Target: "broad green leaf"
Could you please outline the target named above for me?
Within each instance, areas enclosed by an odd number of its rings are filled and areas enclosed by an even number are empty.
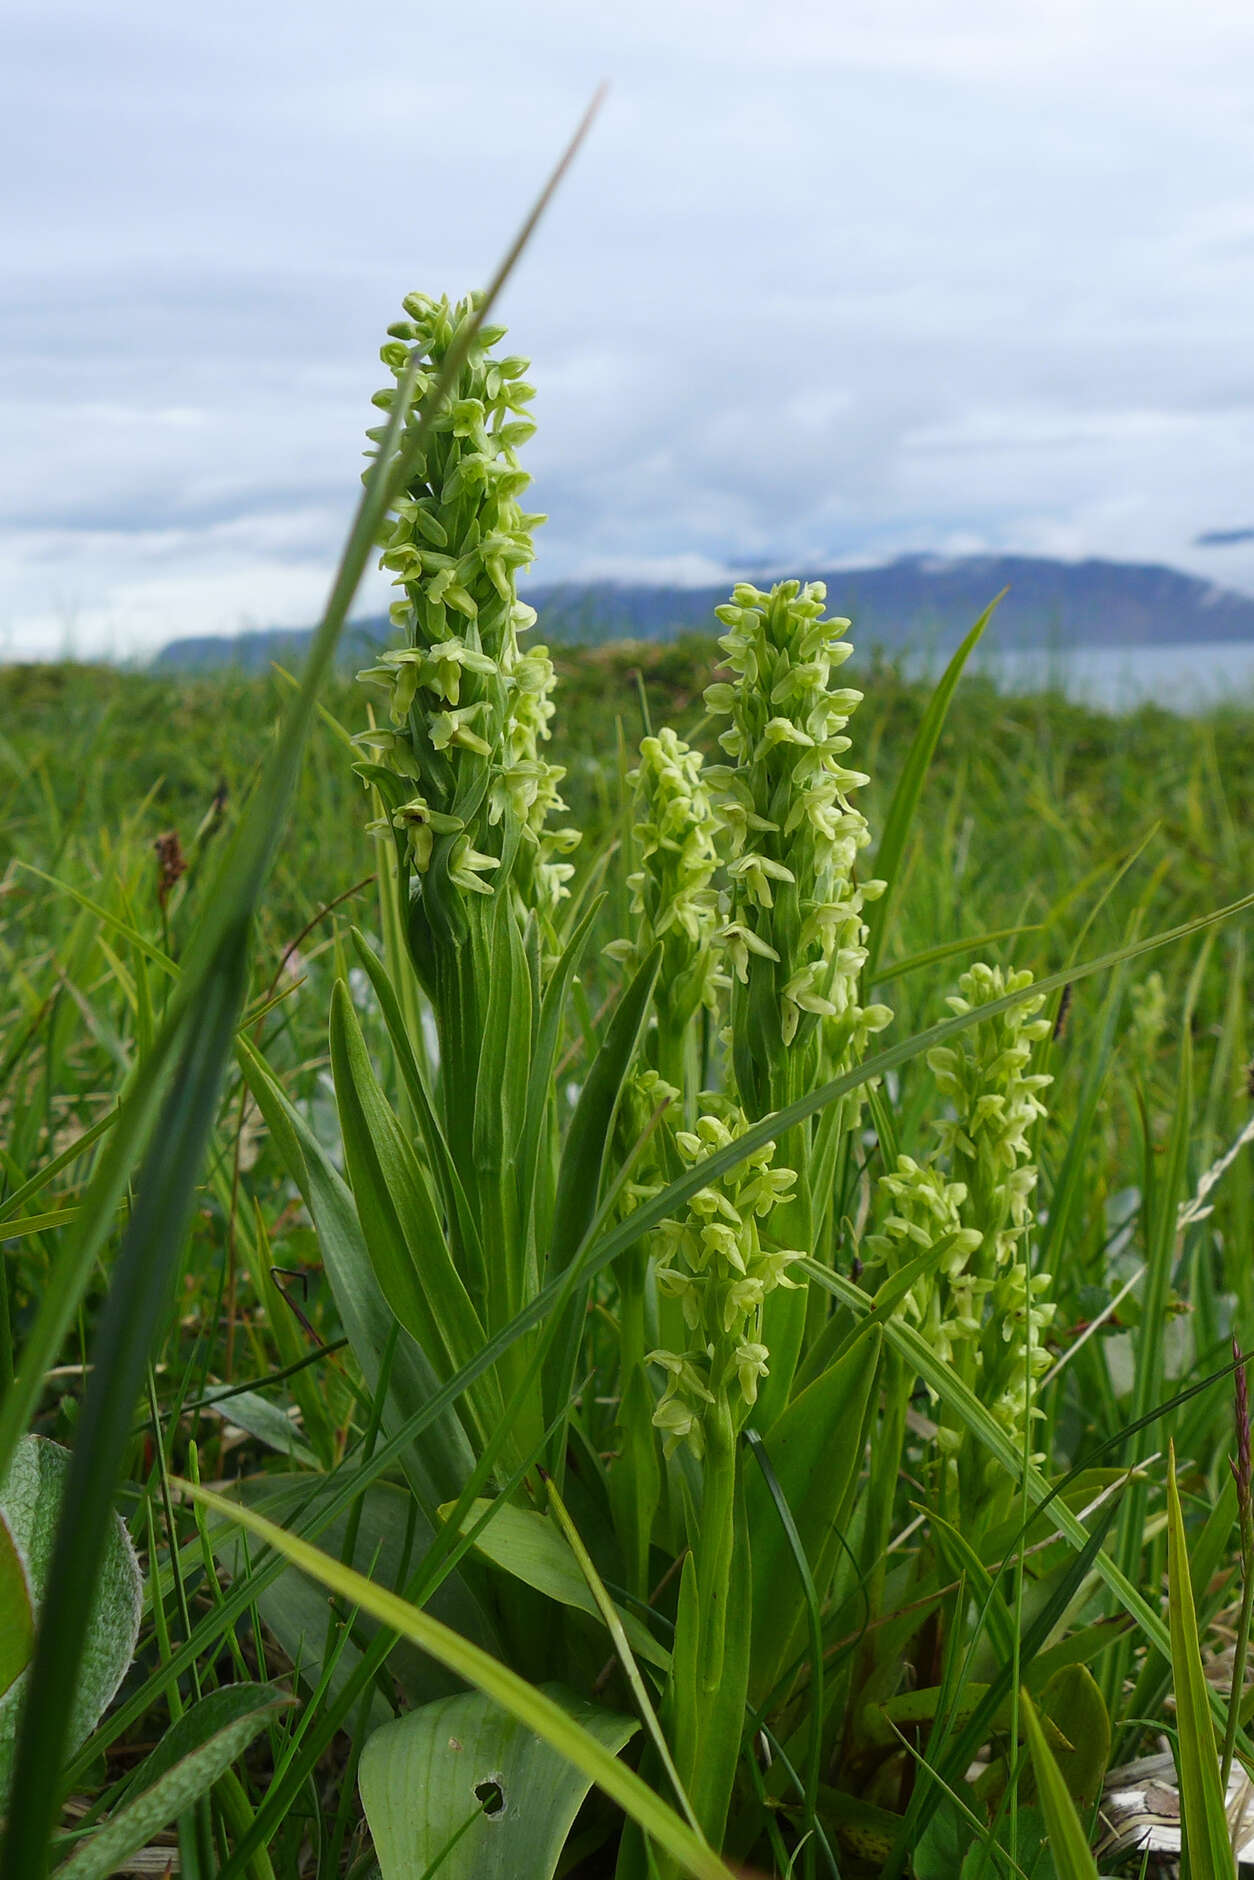
[[[1075,1807],[1027,1690],[1021,1692],[1021,1711],[1036,1777],[1042,1810],[1048,1830],[1050,1847],[1058,1880],[1098,1880],[1097,1866]],[[1216,1870],[1215,1880],[1219,1880],[1220,1870]]]
[[[30,1588],[23,1558],[14,1539],[3,1504],[0,1499],[0,1698],[8,1691],[29,1661],[34,1640],[34,1618]]]
[[[318,1459],[301,1437],[299,1430],[279,1404],[259,1392],[234,1390],[220,1406],[215,1402],[216,1390],[210,1386],[202,1401],[203,1407],[257,1440],[268,1448],[287,1456],[311,1469],[318,1469]],[[229,1390],[230,1386],[220,1386],[217,1390]]]
[[[561,1604],[601,1619],[597,1603],[569,1546],[547,1516],[506,1503],[482,1500],[472,1503],[461,1522],[461,1532],[467,1532],[490,1509],[491,1517],[475,1537],[474,1547],[494,1565]],[[670,1656],[639,1619],[617,1607],[618,1616],[634,1654],[664,1671],[670,1664]],[[441,1518],[447,1518],[451,1505],[440,1510]]]
[[[351,1564],[366,1572],[374,1583],[395,1590],[414,1572],[430,1545],[434,1534],[406,1488],[381,1481],[365,1489],[352,1514],[341,1513],[322,1530],[320,1540],[327,1551],[342,1559],[350,1517],[355,1523],[356,1544]],[[322,1673],[328,1621],[327,1596],[304,1575],[289,1567],[256,1594],[256,1608],[307,1685],[316,1685]],[[388,1657],[388,1680],[414,1707],[449,1694],[458,1687],[444,1669],[404,1639],[394,1645]],[[236,1483],[235,1493],[272,1519],[285,1521],[309,1509],[311,1483],[307,1476],[257,1476]],[[455,1571],[424,1601],[424,1608],[463,1635],[487,1646],[493,1637],[463,1577]],[[358,1614],[350,1637],[342,1642],[328,1688],[334,1697],[347,1683],[378,1628],[369,1616]],[[214,1553],[232,1579],[244,1579],[248,1568],[245,1539],[234,1524],[214,1521],[209,1528]],[[377,1726],[389,1720],[394,1709],[378,1691],[372,1703],[372,1720]]]
[[[559,1751],[478,1691],[422,1707],[374,1732],[365,1745],[359,1767],[359,1790],[384,1880],[416,1880],[428,1873],[450,1880],[551,1880],[575,1817],[592,1782]],[[593,1706],[553,1683],[539,1691],[613,1758],[639,1728],[637,1721]]]
[[[595,1220],[622,1092],[647,1020],[662,956],[662,943],[656,943],[621,996],[587,1075],[564,1142],[559,1170],[548,1253],[548,1274],[559,1278],[570,1265]],[[544,1380],[544,1418],[548,1424],[573,1394],[584,1318],[582,1287],[566,1310]],[[562,1479],[566,1447],[564,1437],[558,1437],[553,1474]]]
[[[114,1696],[130,1664],[138,1637],[142,1599],[140,1571],[126,1528],[117,1516],[113,1516],[92,1602],[77,1685],[69,1709],[71,1747],[76,1747],[90,1732]],[[37,1619],[42,1605],[57,1524],[70,1466],[70,1452],[44,1438],[30,1435],[22,1439],[0,1488],[3,1526],[24,1567]],[[31,1673],[29,1663],[0,1696],[0,1798],[7,1793],[11,1777],[18,1718]]]
[[[435,1620],[262,1517],[201,1486],[183,1482],[181,1492],[246,1528],[323,1584],[403,1636],[411,1638],[452,1671],[485,1694],[570,1761],[625,1811],[658,1845],[698,1880],[732,1880],[729,1869],[638,1776],[624,1765],[545,1693],[537,1690],[493,1658]]]
[[[1211,1697],[1202,1662],[1183,1517],[1177,1484],[1174,1448],[1170,1447],[1167,1485],[1169,1606],[1172,1669],[1177,1711],[1177,1750],[1183,1842],[1188,1852],[1191,1872],[1200,1880],[1231,1880],[1235,1873],[1234,1855],[1228,1831],[1215,1737],[1210,1710]]]
[[[1041,1717],[1053,1725],[1069,1747],[1056,1750],[1056,1760],[1069,1794],[1082,1816],[1088,1816],[1100,1795],[1111,1748],[1110,1719],[1099,1687],[1086,1665],[1074,1664],[1056,1673],[1043,1688],[1037,1700]]]
[[[271,1687],[235,1683],[208,1695],[188,1709],[172,1726],[130,1782],[124,1805],[87,1838],[55,1872],[54,1880],[105,1880],[154,1834],[179,1817],[226,1772],[277,1712],[297,1700]]]
[[[489,902],[489,958],[487,974],[488,999],[480,1041],[473,1134],[473,1151],[481,1189],[485,1179],[498,1185],[494,1207],[516,1222],[517,1193],[522,1172],[516,1161],[524,1130],[527,1082],[531,1052],[533,987],[522,932],[510,897],[500,893]],[[522,1297],[521,1238],[516,1229],[513,1236],[518,1248],[497,1248],[490,1276],[497,1290],[505,1290],[508,1297],[504,1317]],[[500,1269],[510,1268],[510,1287],[501,1289]]]
[[[849,1491],[863,1460],[863,1429],[879,1363],[881,1332],[873,1326],[832,1366],[793,1401],[765,1436],[764,1445],[772,1470],[792,1514],[820,1598],[824,1595],[840,1544],[838,1527]],[[757,1704],[769,1693],[800,1648],[807,1621],[788,1538],[774,1508],[764,1475],[755,1468],[746,1478],[746,1510],[752,1541],[753,1586],[750,1697]]]

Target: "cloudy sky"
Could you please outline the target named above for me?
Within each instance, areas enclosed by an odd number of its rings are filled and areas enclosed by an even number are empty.
[[[599,80],[611,89],[594,134],[504,298],[511,347],[533,357],[540,431],[530,450],[537,506],[548,510],[538,574],[698,580],[750,562],[809,569],[907,552],[986,549],[1169,562],[1254,593],[1254,541],[1199,548],[1199,533],[1254,527],[1254,9],[1244,0],[813,0],[466,1],[369,9],[340,0],[225,0],[211,7],[146,0],[10,0],[0,32],[0,238],[0,656],[144,652],[179,634],[308,621],[316,614],[353,500],[382,332],[408,288],[458,293],[483,282]]]

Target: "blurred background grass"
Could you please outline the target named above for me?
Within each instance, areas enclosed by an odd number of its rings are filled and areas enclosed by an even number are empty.
[[[6,1195],[111,1107],[141,1030],[171,982],[159,956],[177,956],[196,911],[206,856],[248,796],[289,688],[281,676],[190,678],[68,664],[0,669],[0,966],[9,987],[0,1018],[0,1098]],[[1135,924],[1149,934],[1239,898],[1254,883],[1254,712],[1234,706],[1192,718],[1149,707],[1114,717],[1050,694],[1014,697],[973,676],[960,683],[912,832],[881,971],[898,1038],[945,1016],[943,999],[974,954],[1043,973],[1120,945]],[[1247,965],[1243,923],[1234,922],[1200,945],[1172,948],[1135,968],[1116,1027],[1118,1043],[1088,1131],[1082,1184],[1054,1276],[1061,1334],[1102,1307],[1130,1254],[1119,1224],[1134,1206],[1147,1116],[1151,1145],[1168,1130],[1185,1002],[1195,1050],[1194,1180],[1254,1114],[1247,1051]],[[327,690],[294,811],[254,934],[252,1000],[279,999],[255,1033],[323,1134],[336,1129],[326,1076],[326,1017],[331,981],[349,968],[342,941],[350,922],[378,929],[368,804],[340,732],[365,725],[368,694],[343,677]],[[312,1238],[238,1086],[229,1094],[185,1278],[188,1390],[228,1373],[222,1341],[255,1336],[258,1372],[274,1361],[252,1288],[239,1285],[264,1221],[270,1263],[293,1271],[292,1322],[322,1323]],[[562,649],[554,753],[568,768],[567,798],[586,832],[584,866],[615,841],[644,715],[707,743],[700,693],[718,659],[715,643],[695,636],[669,644]],[[1248,1185],[1241,1168],[1222,1186],[1198,1261],[1209,1279],[1190,1309],[1205,1335],[1177,1327],[1169,1375],[1213,1346],[1254,1305]],[[856,654],[847,671],[866,697],[854,720],[852,762],[871,775],[862,801],[875,832],[929,694],[885,661]],[[1099,1038],[1105,987],[1096,980],[1077,988],[1047,1062],[1057,1081],[1040,1144],[1043,1207],[1048,1201]],[[56,1250],[56,1223],[9,1239],[11,1304],[20,1330]],[[84,1155],[23,1216],[71,1210],[91,1168]],[[905,1121],[931,1099],[926,1070],[913,1066],[893,1106]],[[188,871],[162,893],[158,839],[174,835]],[[1005,939],[929,961],[929,951],[1011,929]],[[1094,1434],[1118,1409],[1104,1383],[1093,1403]],[[613,852],[607,877],[613,901],[624,899],[622,851]],[[55,1435],[73,1408],[52,1392],[45,1427]]]

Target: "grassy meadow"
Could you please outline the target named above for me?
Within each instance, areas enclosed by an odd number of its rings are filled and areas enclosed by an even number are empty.
[[[512,580],[526,556],[521,366],[420,298],[383,355],[402,383],[379,459],[408,453],[365,528],[398,574],[403,640],[365,687],[332,671],[324,634],[308,679],[181,679],[61,665],[0,670],[0,1237],[0,1805],[8,1877],[148,1872],[265,1880],[721,1876],[1072,1876],[1150,1871],[1144,1837],[1183,1814],[1192,1880],[1235,1871],[1220,1763],[1243,1769],[1252,1548],[1248,1414],[1232,1352],[1254,1328],[1249,908],[1254,879],[1254,714],[1104,716],[1053,696],[1009,698],[955,669],[935,693],[839,638],[808,589],[736,590],[719,640],[530,654]],[[1102,1806],[1108,1769],[1171,1752],[1131,1830]],[[409,409],[408,347],[419,327],[457,402]]]

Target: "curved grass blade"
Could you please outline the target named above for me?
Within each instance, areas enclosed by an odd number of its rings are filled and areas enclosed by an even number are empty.
[[[802,1590],[809,1636],[810,1672],[808,1702],[810,1726],[804,1794],[804,1806],[807,1826],[812,1837],[817,1824],[817,1812],[822,1760],[822,1739],[824,1720],[824,1661],[822,1624],[819,1597],[805,1549],[789,1502],[779,1481],[760,1433],[748,1426],[742,1433],[757,1462],[786,1540]]]
[[[685,1818],[694,1833],[701,1835],[700,1825],[682,1783],[635,1659],[625,1625],[551,1479],[547,1484],[551,1509],[613,1641],[614,1647],[640,1713]]]
[[[293,1696],[265,1686],[231,1685],[209,1695],[186,1711],[170,1730],[127,1787],[132,1798],[89,1837],[55,1873],[54,1880],[105,1880],[154,1834],[174,1820],[221,1778],[277,1711],[297,1702]]]
[[[1234,1880],[1235,1860],[1228,1830],[1210,1707],[1212,1695],[1203,1669],[1182,1509],[1178,1490],[1174,1444],[1170,1445],[1167,1487],[1169,1606],[1172,1666],[1176,1700],[1182,1834],[1191,1873],[1212,1880]]]
[[[411,1880],[418,1865],[441,1880],[552,1880],[573,1823],[591,1785],[588,1777],[481,1693],[474,1691],[421,1707],[385,1725],[368,1739],[360,1762],[359,1789],[383,1880]],[[634,1718],[602,1710],[555,1683],[541,1688],[613,1756],[640,1728]],[[475,1810],[468,1822],[465,1811],[468,1801]]]
[[[1098,1869],[1076,1809],[1027,1691],[1020,1692],[1020,1707],[1038,1786],[1038,1792],[1049,1835],[1049,1846],[1058,1880],[1098,1880]]]
[[[956,956],[968,953],[979,955],[1009,939],[1044,931],[1045,922],[1029,922],[941,943],[909,956],[877,971],[874,984],[880,987],[894,980],[931,967]]]
[[[243,1526],[305,1572],[394,1631],[416,1643],[448,1669],[491,1698],[581,1770],[696,1880],[733,1880],[728,1868],[645,1783],[570,1718],[554,1701],[448,1627],[257,1514],[203,1487],[183,1482],[180,1491],[218,1514]]]
[[[954,653],[934,691],[916,733],[896,785],[876,853],[875,872],[888,883],[883,894],[868,910],[868,952],[864,972],[865,984],[875,984],[877,965],[888,926],[906,843],[931,760],[957,683],[967,662],[1007,589],[1003,589],[982,613]]]
[[[383,519],[406,477],[487,313],[585,135],[600,98],[598,94],[470,321],[457,336],[399,454],[396,445],[412,400],[419,361],[411,359],[366,481],[298,691],[257,789],[217,869],[163,1026],[84,1203],[85,1225],[54,1279],[23,1353],[22,1368],[0,1406],[0,1472],[4,1469],[80,1300],[116,1207],[140,1162],[139,1198],[101,1318],[84,1416],[50,1571],[19,1745],[12,1806],[0,1865],[13,1874],[39,1873],[55,1816],[68,1715],[85,1634],[91,1588],[142,1378],[184,1237],[247,982],[247,950],[251,920],[277,850],[322,686]],[[174,1088],[164,1117],[161,1099]]]

